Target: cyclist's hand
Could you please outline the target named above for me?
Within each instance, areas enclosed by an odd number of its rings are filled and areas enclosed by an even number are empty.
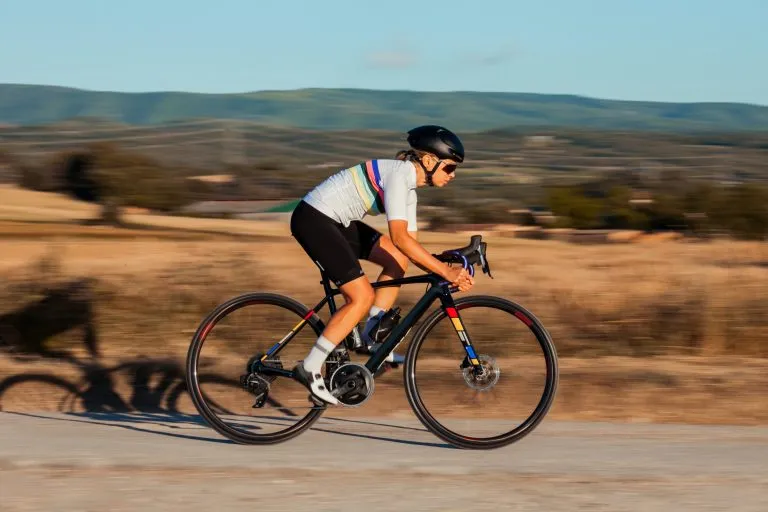
[[[452,285],[458,287],[460,292],[468,291],[474,284],[474,278],[470,276],[466,269],[459,267],[451,267],[445,277]]]

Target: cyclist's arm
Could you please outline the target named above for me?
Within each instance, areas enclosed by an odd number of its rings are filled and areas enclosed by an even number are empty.
[[[391,175],[387,181],[386,186],[385,201],[390,237],[394,245],[417,266],[424,271],[435,273],[447,279],[451,269],[448,265],[438,260],[417,241],[414,233],[418,230],[416,222],[416,206],[417,198],[414,190],[408,188],[404,175]]]
[[[438,260],[417,241],[415,237],[415,232],[408,232],[408,220],[396,220],[388,221],[390,237],[394,245],[416,265],[424,271],[433,272],[443,277],[448,275],[449,269],[448,265]]]

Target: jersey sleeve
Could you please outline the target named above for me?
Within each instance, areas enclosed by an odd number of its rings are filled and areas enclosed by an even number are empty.
[[[415,192],[409,187],[405,176],[399,173],[394,173],[388,177],[387,181],[384,185],[384,203],[386,216],[388,221],[395,220],[405,220],[409,222],[409,230],[411,229],[410,222],[409,204],[410,192]]]

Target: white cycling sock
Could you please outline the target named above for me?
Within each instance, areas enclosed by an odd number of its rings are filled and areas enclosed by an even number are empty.
[[[328,355],[336,348],[336,344],[330,341],[322,335],[317,340],[310,352],[308,356],[304,359],[303,366],[306,370],[312,373],[319,373]]]

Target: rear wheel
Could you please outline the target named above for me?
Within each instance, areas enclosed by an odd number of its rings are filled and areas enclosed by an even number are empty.
[[[454,304],[460,318],[450,318],[442,308],[426,319],[415,335],[406,355],[404,373],[407,398],[419,420],[432,432],[443,440],[462,448],[485,449],[499,448],[519,440],[529,433],[543,420],[554,400],[558,379],[558,370],[556,350],[550,336],[534,315],[515,303],[497,297],[472,296],[459,299]],[[469,362],[469,356],[460,341],[458,331],[463,329],[470,340],[482,369],[477,372]]]
[[[208,424],[220,434],[238,443],[247,444],[271,444],[289,440],[310,427],[326,409],[311,402],[306,388],[291,378],[265,375],[253,371],[253,363],[294,329],[298,333],[273,356],[262,362],[266,365],[290,370],[306,355],[323,329],[323,323],[317,315],[311,315],[301,329],[297,329],[310,310],[293,299],[281,295],[265,293],[251,293],[236,297],[216,308],[200,325],[191,342],[187,357],[186,374],[187,389],[195,407]],[[234,390],[230,384],[233,380],[241,384]]]

